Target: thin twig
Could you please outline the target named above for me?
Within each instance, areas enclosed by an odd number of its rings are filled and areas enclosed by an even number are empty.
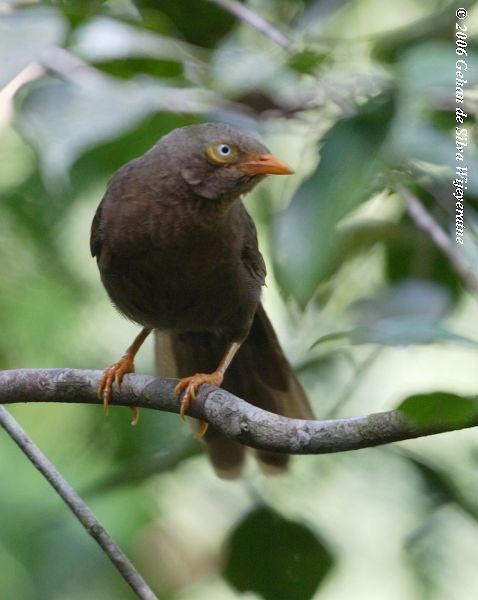
[[[159,600],[126,556],[113,540],[76,492],[28,436],[14,418],[4,407],[0,405],[0,424],[34,465],[38,469],[68,506],[78,519],[86,530],[97,542],[126,581],[141,600]]]
[[[5,126],[13,120],[14,114],[14,99],[17,92],[26,84],[41,77],[44,73],[43,67],[33,61],[24,68],[0,90],[0,128]]]
[[[243,4],[235,0],[208,0],[223,9],[267,36],[275,43],[287,50],[293,50],[294,41],[261,16]]]
[[[428,235],[428,236],[447,258],[453,268],[462,279],[465,284],[474,294],[478,294],[478,279],[466,261],[453,245],[448,236],[430,214],[425,209],[417,197],[406,188],[402,186],[397,186],[397,191],[405,202],[408,213],[418,227]]]
[[[324,420],[306,420],[287,418],[258,408],[222,389],[203,384],[189,411],[190,416],[207,421],[227,436],[245,445],[259,449],[290,454],[318,454],[350,451],[450,431],[478,426],[478,412],[461,420],[441,419],[439,412],[430,420],[419,423],[409,419],[399,410],[395,410],[351,418]],[[31,402],[55,402],[101,404],[96,392],[102,372],[70,369],[26,369],[0,372],[0,403]],[[178,380],[173,379],[135,374],[129,374],[125,376],[120,392],[115,386],[111,405],[134,406],[179,413],[180,401],[173,392]]]

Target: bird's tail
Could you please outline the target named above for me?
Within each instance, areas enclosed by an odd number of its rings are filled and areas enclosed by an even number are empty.
[[[313,418],[312,411],[304,391],[281,348],[274,330],[261,304],[255,315],[249,335],[239,350],[226,373],[222,387],[234,394],[263,409],[288,417],[308,419]],[[165,376],[181,378],[199,372],[212,372],[217,368],[226,346],[224,340],[211,334],[158,332],[156,336],[156,355],[157,373]],[[244,460],[245,447],[238,443],[225,437],[222,433],[210,426],[205,436],[206,445],[212,463],[219,476],[227,478],[237,477],[241,472]],[[269,473],[283,471],[287,467],[288,455],[262,451],[255,451],[258,460],[264,471]]]

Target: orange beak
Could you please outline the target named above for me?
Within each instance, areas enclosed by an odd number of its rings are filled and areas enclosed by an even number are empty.
[[[286,175],[293,174],[294,170],[284,162],[271,154],[266,154],[253,158],[252,160],[237,164],[234,166],[250,174],[267,174]]]

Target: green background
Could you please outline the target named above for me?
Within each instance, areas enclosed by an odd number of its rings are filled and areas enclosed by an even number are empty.
[[[288,50],[208,1],[65,1],[0,3],[0,124],[0,369],[62,367],[101,369],[118,358],[139,330],[110,306],[88,249],[89,227],[110,175],[121,165],[149,149],[160,136],[177,126],[213,120],[227,122],[255,135],[297,170],[294,178],[269,178],[245,200],[258,228],[261,249],[269,266],[264,302],[286,350],[309,393],[317,418],[363,414],[404,406],[410,415],[428,419],[422,405],[447,397],[446,410],[460,418],[464,398],[478,391],[478,306],[452,267],[407,214],[397,184],[412,191],[450,238],[450,244],[474,269],[478,263],[478,190],[475,116],[478,96],[478,11],[473,2],[461,2],[468,10],[467,130],[466,158],[470,175],[465,204],[465,246],[455,245],[452,181],[455,164],[454,142],[455,16],[458,3],[434,0],[328,2],[317,0],[252,0],[246,4],[288,34],[294,43]],[[217,480],[189,429],[176,415],[142,411],[138,427],[130,428],[128,409],[114,408],[106,419],[99,406],[24,404],[9,409],[84,498],[161,598],[176,600],[259,598],[282,600],[469,599],[478,585],[478,446],[474,429],[345,454],[295,458],[287,476],[265,478],[251,459],[241,481]],[[0,597],[22,600],[128,599],[134,596],[102,553],[5,434],[0,434]],[[153,372],[151,341],[137,356],[137,372]]]

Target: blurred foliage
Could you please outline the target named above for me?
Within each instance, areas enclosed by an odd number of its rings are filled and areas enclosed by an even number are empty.
[[[333,555],[307,527],[286,519],[264,506],[252,511],[239,523],[229,538],[224,571],[226,579],[239,591],[256,591],[267,600],[288,600],[293,597],[299,600],[308,600],[313,597],[318,587],[333,565]]]
[[[378,96],[363,106],[358,115],[340,120],[321,140],[320,163],[313,175],[302,184],[288,209],[282,213],[278,221],[275,245],[282,250],[278,257],[278,281],[304,304],[311,298],[319,282],[323,279],[325,269],[341,241],[335,230],[338,222],[351,211],[371,196],[381,183],[377,179],[380,172],[384,143],[393,112],[393,103],[390,98]],[[296,243],[292,245],[288,240],[292,231],[302,232],[296,236]],[[302,260],[310,252],[316,257],[312,262]]]
[[[269,272],[265,301],[283,342],[310,393],[318,417],[343,416],[399,407],[411,420],[462,423],[476,414],[478,312],[456,272],[429,238],[412,222],[395,190],[398,182],[412,191],[454,243],[454,204],[451,187],[455,165],[454,130],[454,27],[457,4],[447,0],[405,1],[248,0],[246,4],[292,38],[291,50],[278,47],[269,38],[207,0],[53,0],[49,2],[0,0],[0,189],[0,368],[53,367],[104,368],[128,345],[137,329],[111,309],[88,251],[89,225],[110,175],[124,163],[148,150],[159,137],[176,127],[209,120],[224,121],[255,134],[296,169],[297,177],[264,182],[246,202],[256,221]],[[201,446],[174,415],[143,412],[137,429],[131,430],[126,412],[115,408],[107,421],[94,406],[13,406],[12,411],[89,503],[163,599],[186,600],[246,598],[466,599],[477,584],[475,557],[478,540],[477,447],[473,430],[403,443],[398,450],[382,449],[336,456],[297,458],[286,478],[264,478],[251,463],[241,482],[216,481],[201,454]],[[54,495],[5,437],[0,435],[0,465],[4,483],[0,497],[0,596],[22,600],[132,598],[131,593]],[[466,242],[461,251],[474,273],[478,262],[478,153],[475,145],[478,92],[478,8],[469,0],[460,3],[468,9],[467,146]],[[138,371],[152,371],[151,348],[145,348],[137,362]]]
[[[454,394],[439,392],[435,392],[431,394],[419,394],[407,398],[399,405],[398,410],[416,425],[428,426],[432,427],[442,424],[449,424],[450,428],[455,427],[459,427],[464,424],[472,422],[476,417],[478,413],[478,401],[462,398]]]

